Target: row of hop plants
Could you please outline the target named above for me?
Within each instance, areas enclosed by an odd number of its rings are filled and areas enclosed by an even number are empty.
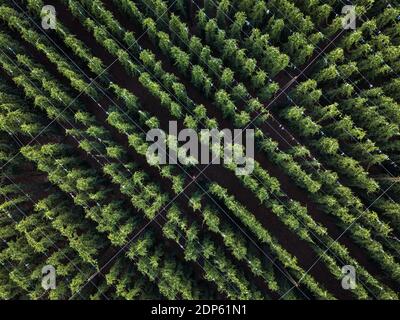
[[[94,201],[98,202],[107,199],[107,188],[94,192],[90,194],[89,190],[98,186],[98,183],[101,183],[101,179],[92,178],[86,175],[92,170],[83,170],[75,169],[66,176],[63,182],[61,179],[57,179],[57,174],[64,173],[64,171],[58,172],[49,168],[45,164],[41,163],[40,169],[45,170],[47,169],[51,180],[52,178],[54,183],[58,182],[60,187],[66,192],[72,194],[72,190],[80,192],[74,195],[74,201],[88,210],[87,215],[94,220],[101,218],[105,222],[103,225],[99,224],[99,229],[104,232],[104,229],[110,229],[110,223],[112,220],[120,222],[120,219],[126,217],[132,217],[132,215],[121,207],[122,203],[118,201],[111,203],[104,207],[102,212],[97,212],[98,207],[94,206],[90,208],[88,206],[88,201]],[[121,234],[109,234],[109,237],[116,243],[124,243],[126,238],[133,226],[132,223],[124,224],[130,228],[120,229],[121,225],[119,226],[114,225]],[[41,96],[37,92],[32,92],[32,88],[29,89],[35,99]],[[67,163],[72,162],[72,159],[64,159]],[[103,219],[107,217],[107,209],[109,213],[107,222]],[[154,210],[154,208],[140,208],[143,209],[149,209],[149,212]],[[40,158],[40,154],[36,154],[39,156],[36,160],[45,160]],[[154,195],[158,195],[158,191],[152,194]],[[30,151],[24,149],[25,153]],[[55,83],[53,87],[57,87]],[[89,194],[84,194],[89,191]],[[119,206],[121,209],[117,210]],[[28,83],[29,81],[23,82]]]
[[[38,190],[45,190],[49,186],[42,185],[34,178],[38,173],[31,172],[32,179],[29,184],[16,185],[15,191],[21,195],[9,201],[21,214],[29,207],[29,215],[24,214],[22,220],[15,221],[15,228],[21,233],[25,235],[30,246],[38,253],[45,254],[50,244],[59,242],[61,238],[66,238],[69,245],[79,256],[85,264],[92,266],[95,271],[98,266],[97,257],[102,249],[106,246],[105,241],[92,231],[90,225],[81,221],[78,212],[71,212],[65,200],[55,193],[35,203],[31,198],[38,198],[35,194]],[[5,108],[1,108],[2,132],[12,136],[21,135],[33,138],[33,134],[41,132],[50,139],[54,139],[57,132],[53,129],[45,129],[45,122],[43,115],[28,108],[25,101],[13,92],[16,90],[6,85],[2,85],[1,95],[4,99]],[[9,156],[11,163],[6,163],[7,167],[4,173],[6,178],[19,179],[15,175],[25,169],[26,163],[23,158],[17,160],[23,164],[18,170],[13,169],[14,156]],[[64,284],[59,290],[49,296],[53,298],[58,297],[67,288]],[[46,219],[52,223],[45,225],[49,230],[43,228],[43,224]],[[17,200],[23,197],[28,207]],[[16,122],[19,126],[9,126],[10,122]],[[39,235],[43,237],[43,233],[48,238],[35,239]],[[28,293],[33,297],[38,292]],[[25,115],[18,118],[14,117],[18,114]],[[27,129],[20,128],[35,128],[35,130]],[[9,106],[13,106],[11,113]],[[19,149],[14,152],[18,155]]]
[[[369,21],[362,20],[363,25],[354,32],[348,34],[340,43],[346,53],[354,58],[361,58],[366,54],[372,55],[377,62],[380,58],[379,64],[382,64],[383,68],[377,67],[372,71],[385,70],[389,72],[384,79],[380,79],[381,82],[373,88],[359,93],[362,98],[366,97],[371,98],[379,95],[380,99],[373,98],[381,107],[376,111],[382,110],[382,114],[390,114],[390,120],[396,122],[397,117],[396,112],[396,104],[390,96],[396,97],[394,89],[398,82],[390,68],[396,72],[396,65],[392,62],[398,51],[389,41],[389,37],[396,43],[398,36],[398,29],[396,35],[396,22],[399,12],[398,8],[383,5],[375,1],[374,6],[369,6],[368,10],[377,12],[376,16]],[[328,76],[334,79],[345,79],[350,76],[361,78],[363,74],[358,71],[356,63],[349,57],[346,57],[346,63],[335,72],[335,67],[327,63],[328,65],[325,70],[324,76]],[[325,93],[328,97],[337,95],[347,97],[355,89],[350,83],[343,83],[342,85],[336,84],[329,87]],[[381,122],[386,123],[386,127],[392,128],[385,133],[396,134],[395,125],[388,123],[384,118],[369,107],[370,114],[375,112],[375,116],[369,117],[370,121],[366,124]],[[381,211],[391,219],[396,219],[396,215],[388,214],[394,210],[387,211],[387,208],[396,207],[395,203],[385,200],[378,203],[384,203],[386,209]],[[380,147],[386,151],[390,152],[396,148],[396,141],[390,141],[385,137],[386,143],[381,143]],[[376,126],[377,130],[372,129],[365,132],[370,135],[376,132],[380,132],[384,134],[381,129],[385,126]],[[360,144],[357,145],[365,151],[372,143],[366,143],[366,147]],[[374,160],[379,161],[385,155],[376,155]],[[377,44],[386,43],[385,49],[381,51],[382,47]],[[346,128],[357,137],[357,131],[351,131],[346,125]],[[359,12],[363,12],[367,9],[361,7]],[[306,10],[317,10],[307,6]],[[391,158],[396,161],[395,155],[391,154]],[[331,52],[341,53],[340,49]],[[383,95],[382,90],[387,93],[386,97]],[[367,38],[371,38],[371,42],[367,41]],[[351,45],[355,43],[357,47]],[[316,15],[310,15],[314,18]]]
[[[137,200],[138,203],[140,199],[139,198],[135,200]],[[98,132],[98,131],[99,130],[95,131]]]
[[[39,169],[48,173],[51,182],[58,185],[64,192],[72,192],[76,193],[75,199],[79,199],[78,204],[86,207],[85,211],[87,217],[95,221],[100,216],[109,223],[113,220],[119,221],[124,213],[130,213],[126,209],[121,207],[123,204],[121,200],[114,200],[104,203],[107,199],[107,195],[104,195],[104,190],[97,191],[100,184],[99,180],[95,181],[88,175],[90,170],[82,170],[72,167],[71,170],[74,174],[72,178],[70,174],[63,175],[64,170],[60,170],[56,167],[44,163],[48,158],[48,154],[44,160],[40,152],[44,152],[49,148],[54,149],[54,145],[48,145],[36,150],[33,148],[26,148],[22,151],[29,160],[37,162]],[[159,289],[163,294],[167,294],[170,299],[181,295],[185,298],[193,298],[197,295],[196,291],[191,290],[193,280],[186,274],[181,273],[183,272],[175,273],[172,279],[170,274],[165,274],[163,271],[164,262],[166,265],[175,259],[165,252],[165,248],[159,247],[156,251],[156,256],[162,256],[163,258],[160,262],[160,268],[155,268],[151,270],[151,274],[140,269],[142,263],[141,259],[133,260],[139,270],[143,274],[151,281],[159,280]],[[138,196],[132,195],[134,200],[138,200],[136,206],[139,211],[144,210],[149,213],[153,208],[145,207],[144,200],[146,197],[143,190]],[[136,188],[142,179],[136,178],[134,182],[126,181],[129,190],[133,192],[134,187],[129,188],[129,184],[133,184]],[[180,287],[182,291],[173,290],[176,284],[181,282],[185,284],[184,288]],[[63,161],[79,161],[72,157],[59,158],[59,161]],[[100,207],[90,205],[90,199],[95,199],[96,203],[100,203]],[[178,263],[174,263],[179,270],[184,270],[184,267]],[[122,244],[126,245],[128,237],[127,233]],[[109,166],[103,170],[109,173]],[[151,233],[151,228],[143,234]],[[56,157],[56,155],[51,150],[52,157]],[[57,183],[63,178],[63,184]],[[166,284],[169,284],[170,290],[167,290]],[[115,238],[109,235],[111,241]],[[116,244],[121,246],[118,240]],[[193,295],[188,295],[190,291]],[[62,144],[58,147],[63,148]]]
[[[0,229],[3,242],[1,250],[2,276],[1,296],[5,299],[20,298],[26,298],[37,299],[46,296],[50,299],[64,299],[70,297],[82,284],[85,276],[96,270],[98,256],[103,248],[107,246],[107,240],[99,235],[89,223],[82,222],[81,211],[72,204],[65,196],[49,187],[48,183],[31,181],[10,184],[9,177],[5,175],[1,188],[1,194],[5,201],[1,205],[2,220]],[[21,145],[14,145],[14,150],[6,159],[14,158],[8,163],[6,170],[10,174],[10,168],[18,169],[18,175],[27,175],[34,176],[38,174],[29,165],[19,153],[15,158],[15,153]],[[51,264],[55,267],[57,274],[57,288],[47,294],[41,286],[42,266]],[[12,135],[16,133],[8,130],[1,130],[2,141],[6,134],[9,146],[13,145]],[[53,193],[48,196],[41,195],[41,190],[53,190]],[[86,292],[81,292],[80,297],[86,296]],[[19,176],[13,175],[11,182]],[[39,199],[36,203],[33,199]],[[92,293],[97,289],[93,288]]]
[[[380,22],[379,23],[380,25],[384,24],[380,21],[384,20],[380,18],[382,17],[380,16],[385,16],[385,20],[384,18],[385,23],[390,23],[391,20],[394,21],[397,15],[396,14],[396,9],[389,7],[387,8],[385,8],[384,12],[380,14],[376,20]],[[389,52],[390,52],[391,56],[394,56],[396,51],[397,50],[390,49],[395,47],[391,46],[392,47],[386,51]],[[377,38],[383,38],[383,35],[378,35]],[[369,22],[364,24],[367,26],[369,25],[367,24],[373,25]],[[354,37],[354,33],[349,36]],[[363,29],[367,29],[368,31],[368,28],[360,28]],[[362,31],[357,32],[360,34]],[[386,40],[388,39],[386,36]],[[394,59],[390,59],[388,60],[392,60]],[[367,44],[363,45],[366,46]],[[361,11],[363,10],[361,9],[360,9]],[[392,110],[394,110],[393,107]]]
[[[314,128],[315,128],[315,127],[314,126]],[[359,170],[358,169],[358,171],[359,171]],[[361,171],[361,173],[362,173],[362,172]]]
[[[391,8],[387,8],[386,12],[388,10],[390,10],[391,12],[394,12],[396,11],[390,9],[393,9]],[[392,19],[394,17],[393,14],[393,13],[392,14]],[[379,155],[378,155],[375,157],[379,158]],[[367,146],[369,146],[368,144]],[[393,103],[392,104],[393,106]]]
[[[344,140],[352,136],[353,140],[362,139],[365,135],[374,141],[368,140],[361,142],[355,141],[351,154],[361,159],[364,153],[367,164],[379,164],[388,157],[379,150],[382,149],[390,155],[393,165],[397,158],[392,152],[398,147],[398,130],[397,126],[398,120],[397,103],[388,93],[385,97],[385,88],[392,87],[397,79],[392,78],[396,71],[396,66],[393,59],[399,51],[390,43],[388,35],[384,34],[386,28],[393,37],[393,28],[399,10],[390,6],[385,8],[369,21],[365,21],[357,31],[350,33],[341,40],[337,49],[331,51],[327,56],[327,60],[322,59],[320,64],[313,75],[317,81],[323,88],[324,96],[335,101],[326,111],[332,116],[344,116],[337,124],[333,123],[328,128]],[[353,81],[348,82],[349,77],[363,81],[365,73],[360,71],[358,60],[367,54],[375,59],[379,59],[387,73],[384,78],[377,83],[372,75],[367,77],[375,86],[361,91]],[[320,90],[307,90],[314,81],[307,81],[304,85],[304,91],[302,97],[307,103],[307,108],[314,108],[313,112],[324,115],[323,111],[316,109],[314,95],[321,95]],[[396,214],[388,214],[392,211],[387,208],[396,207],[396,203],[388,200],[382,200],[377,203],[376,207],[392,221],[396,221]],[[351,117],[366,130],[351,128],[352,122]],[[386,49],[381,51],[380,43],[386,43]],[[347,141],[345,148],[354,141]],[[338,110],[337,106],[341,107],[343,111]],[[393,224],[393,228],[397,228],[397,224]],[[381,69],[377,66],[373,70]],[[382,34],[377,30],[383,30]],[[358,97],[354,98],[355,93]]]
[[[127,93],[125,92],[123,92],[125,96],[124,98],[127,98]],[[112,117],[112,114],[110,115],[111,117],[109,118],[115,119],[115,117]],[[121,125],[117,125],[117,127],[121,127]],[[113,121],[115,121],[114,119]]]

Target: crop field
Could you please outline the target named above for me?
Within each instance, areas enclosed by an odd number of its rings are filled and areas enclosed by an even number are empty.
[[[0,300],[400,300],[400,2],[395,0],[220,0],[0,0]],[[205,161],[199,161],[183,143],[188,136],[207,131],[216,133],[223,144],[210,144],[202,133],[194,144]],[[234,161],[213,161],[230,151]],[[149,151],[156,147],[160,154],[167,151],[164,162]],[[231,135],[234,141],[230,149],[226,142]],[[149,134],[163,134],[152,140]]]

